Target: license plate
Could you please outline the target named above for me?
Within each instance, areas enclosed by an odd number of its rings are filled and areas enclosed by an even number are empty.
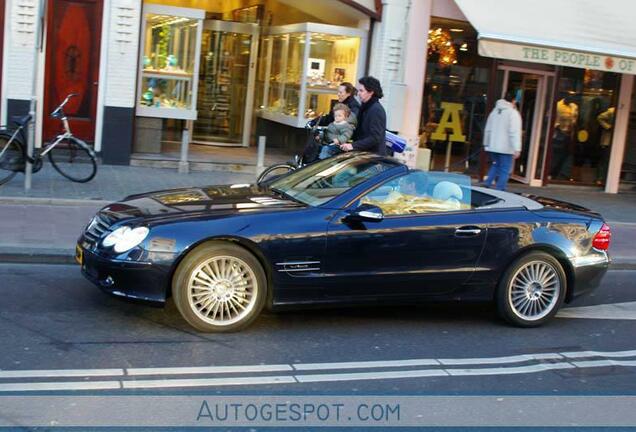
[[[78,245],[76,245],[75,254],[75,259],[78,264],[81,265],[83,264],[83,252],[82,248]]]

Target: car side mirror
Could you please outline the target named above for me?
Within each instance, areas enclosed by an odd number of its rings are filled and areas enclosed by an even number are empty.
[[[357,221],[378,222],[383,220],[384,216],[383,212],[380,207],[370,204],[362,204],[354,209],[347,215],[346,220],[353,221]]]

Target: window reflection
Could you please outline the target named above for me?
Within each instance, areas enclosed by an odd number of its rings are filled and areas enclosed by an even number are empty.
[[[431,169],[442,170],[448,166],[451,171],[462,171],[477,175],[479,167],[479,155],[486,116],[486,98],[491,63],[491,59],[479,56],[477,50],[477,32],[468,23],[434,18],[429,33],[429,47],[420,130],[420,145],[430,148],[432,152]]]
[[[552,152],[550,168],[551,181],[604,185],[606,179],[613,132],[618,82],[618,75],[614,73],[570,68],[564,68],[559,81],[554,129],[552,140]]]

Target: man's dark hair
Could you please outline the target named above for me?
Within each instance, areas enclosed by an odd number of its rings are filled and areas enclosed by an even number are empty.
[[[355,96],[357,92],[357,90],[354,85],[349,82],[343,82],[339,85],[345,88],[345,92],[351,96]]]
[[[383,93],[382,88],[380,82],[377,78],[370,76],[366,76],[359,79],[358,82],[364,86],[366,90],[374,93],[374,96],[378,98],[378,99],[383,97]]]
[[[514,90],[507,90],[505,94],[504,99],[509,102],[513,102],[514,99],[515,101],[516,95],[516,91]]]

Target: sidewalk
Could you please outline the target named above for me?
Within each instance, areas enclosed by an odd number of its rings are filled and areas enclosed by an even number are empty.
[[[80,232],[97,210],[109,202],[118,200],[130,194],[170,188],[222,184],[254,182],[255,174],[221,171],[193,172],[189,174],[179,174],[173,169],[167,169],[125,166],[100,166],[96,178],[87,184],[73,183],[60,176],[46,163],[43,170],[33,176],[32,190],[27,194],[24,190],[24,176],[19,174],[10,182],[0,187],[0,262],[22,262],[67,263],[73,262],[74,246]],[[613,235],[610,251],[614,268],[636,268],[636,194],[609,195],[593,190],[554,187],[534,188],[511,184],[511,191],[542,195],[579,204],[601,213],[611,225]]]

